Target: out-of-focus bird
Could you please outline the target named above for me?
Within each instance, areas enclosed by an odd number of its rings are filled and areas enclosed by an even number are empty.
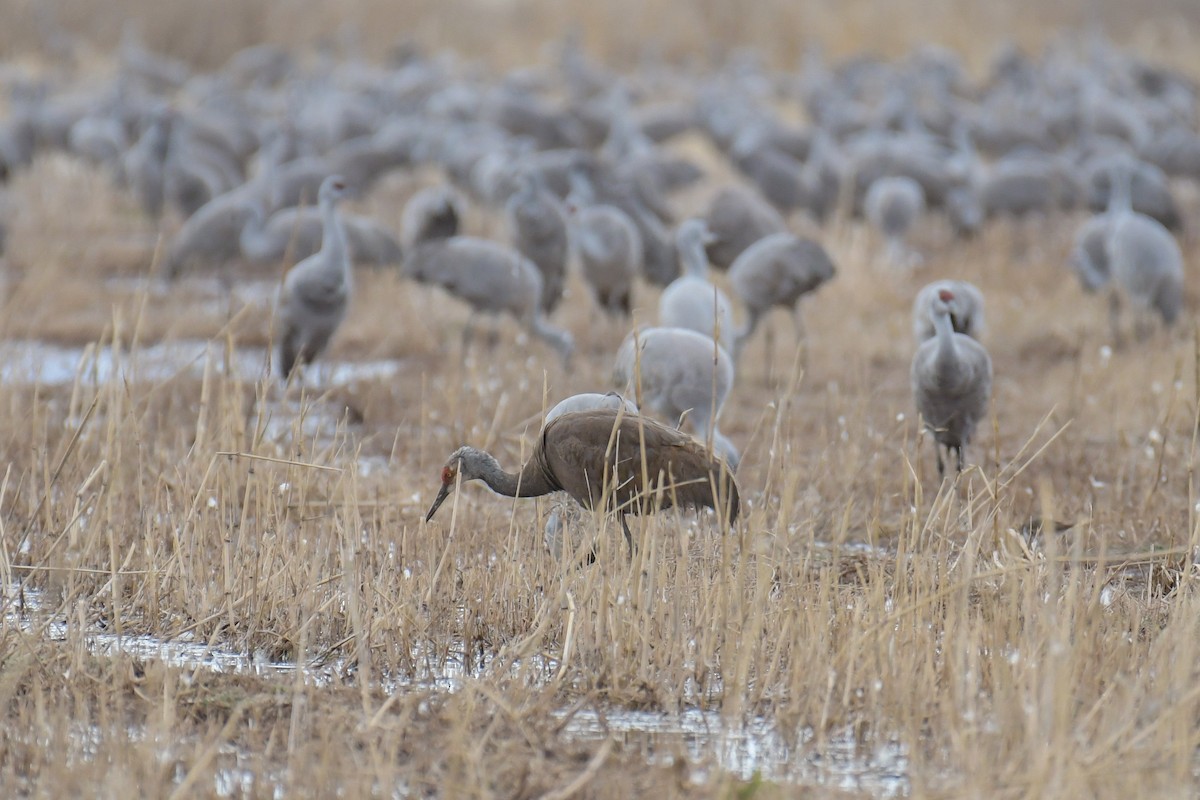
[[[1133,210],[1131,193],[1132,165],[1126,160],[1118,160],[1111,168],[1110,182],[1112,187],[1107,210],[1085,222],[1077,233],[1070,261],[1086,291],[1093,291],[1109,286],[1111,334],[1115,343],[1121,341],[1119,316],[1122,296],[1133,305],[1137,314],[1135,328],[1140,338],[1149,330],[1148,316],[1156,312],[1167,326],[1173,324],[1183,305],[1183,258],[1178,242],[1163,224],[1151,217]]]
[[[676,243],[683,274],[668,285],[659,298],[659,322],[662,327],[692,329],[715,339],[727,350],[731,348],[735,333],[732,306],[724,292],[708,280],[708,262],[704,247],[716,240],[702,218],[693,218],[684,221],[677,230]]]
[[[662,418],[677,425],[686,420],[697,437],[706,442],[735,469],[740,461],[740,450],[718,429],[717,420],[732,387],[734,378],[733,361],[726,351],[710,337],[692,330],[677,328],[651,328],[633,332],[627,337],[618,352],[614,369],[614,382],[638,400],[639,408],[652,410]]]
[[[705,217],[709,229],[716,239],[705,247],[709,260],[717,269],[728,270],[739,255],[752,244],[769,235],[787,231],[783,217],[754,191],[739,187],[727,187],[720,190],[711,201]]]
[[[566,274],[566,265],[569,249],[567,225],[560,200],[538,183],[535,173],[526,172],[521,177],[518,190],[506,202],[506,213],[511,236],[516,249],[536,266],[542,277],[541,310],[549,315],[561,301]]]
[[[642,263],[642,243],[639,231],[627,214],[615,206],[604,204],[594,204],[590,187],[572,174],[572,190],[566,202],[567,221],[571,239],[583,276],[591,288],[600,307],[610,313],[630,314],[632,310],[632,295],[634,283]]]
[[[918,345],[936,335],[932,312],[935,304],[946,302],[950,310],[950,317],[953,330],[979,340],[985,328],[982,292],[970,282],[955,280],[941,280],[927,284],[918,292],[913,305],[913,332]],[[951,301],[942,301],[940,297],[941,290],[948,290],[952,295]]]
[[[810,293],[835,276],[836,267],[826,251],[819,243],[785,232],[765,237],[747,248],[735,261],[730,270],[730,281],[735,294],[746,308],[747,320],[735,336],[734,353],[739,353],[765,314],[775,307],[785,307],[792,311],[796,326],[800,329],[799,301],[806,294]]]
[[[298,364],[311,362],[321,353],[344,318],[352,289],[352,271],[345,233],[337,206],[347,189],[339,176],[330,176],[321,185],[318,196],[323,222],[321,250],[294,266],[287,275],[281,290],[278,341],[280,371],[285,378],[289,378]]]
[[[958,472],[964,467],[963,449],[969,443],[976,427],[987,411],[992,381],[992,363],[986,349],[970,336],[955,332],[951,317],[955,294],[948,289],[942,288],[928,310],[936,332],[935,336],[920,345],[912,361],[910,379],[916,405],[926,426],[934,436],[939,475],[945,475],[941,447],[956,454]]]
[[[330,175],[320,186],[318,196],[323,219],[322,238],[319,251],[294,266],[283,280],[276,337],[281,373],[286,380],[301,363],[309,363],[320,354],[345,317],[353,287],[353,274],[350,268],[350,254],[337,205],[347,191],[339,175]]]
[[[439,286],[467,303],[473,309],[463,333],[464,346],[469,346],[473,335],[475,315],[509,313],[533,335],[553,347],[567,364],[574,350],[574,340],[570,333],[546,321],[541,312],[542,284],[541,274],[533,263],[513,249],[490,240],[458,235],[459,213],[453,196],[435,189],[414,195],[404,213],[403,229],[406,248],[404,275],[421,283]]]
[[[920,263],[920,256],[910,249],[907,243],[907,236],[924,211],[925,201],[923,189],[918,182],[907,176],[885,176],[875,180],[868,190],[865,201],[865,213],[870,224],[885,237],[887,258],[890,263],[896,266],[909,266]]]

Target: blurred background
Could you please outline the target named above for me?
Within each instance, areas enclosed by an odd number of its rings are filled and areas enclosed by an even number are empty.
[[[652,56],[673,59],[717,59],[750,44],[758,55],[776,68],[793,66],[805,47],[817,42],[834,59],[866,51],[894,58],[923,43],[940,43],[958,52],[972,71],[982,70],[999,44],[1011,41],[1033,50],[1065,32],[1102,31],[1118,45],[1154,55],[1158,60],[1179,68],[1192,68],[1200,57],[1194,45],[1200,25],[1200,3],[1193,0],[1062,0],[1053,4],[1028,0],[761,0],[745,3],[711,0],[400,0],[0,0],[0,59],[66,52],[65,44],[110,53],[127,22],[135,21],[144,42],[151,48],[185,60],[200,69],[213,69],[242,47],[263,41],[297,47],[322,46],[377,59],[413,45],[429,49],[451,48],[503,67],[537,61],[543,46],[569,32],[577,34],[590,54],[614,65]]]

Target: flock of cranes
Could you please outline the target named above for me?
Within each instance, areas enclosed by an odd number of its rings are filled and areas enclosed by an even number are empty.
[[[429,518],[459,481],[481,479],[501,494],[525,497],[561,490],[585,505],[645,514],[648,490],[660,505],[713,506],[728,523],[737,518],[739,448],[718,427],[746,343],[772,308],[789,309],[802,336],[799,305],[839,272],[818,236],[805,235],[838,214],[862,217],[883,242],[889,269],[913,269],[923,259],[909,241],[913,229],[935,218],[956,236],[971,236],[993,218],[1092,209],[1069,258],[1084,290],[1108,293],[1115,339],[1122,333],[1117,309],[1132,306],[1141,337],[1157,316],[1169,326],[1183,311],[1184,261],[1176,236],[1185,221],[1171,182],[1200,180],[1195,84],[1099,42],[1062,43],[1035,59],[1014,48],[1000,53],[986,79],[972,83],[954,55],[924,47],[896,65],[865,57],[832,67],[812,50],[798,72],[773,73],[742,57],[706,74],[658,62],[622,77],[588,60],[575,43],[566,42],[552,67],[514,71],[492,80],[445,57],[413,56],[382,65],[328,57],[307,68],[286,51],[266,44],[241,52],[216,74],[197,74],[127,38],[116,75],[106,82],[15,81],[0,129],[0,178],[18,173],[43,149],[64,149],[107,170],[148,216],[171,231],[160,274],[167,281],[234,262],[292,266],[281,285],[275,335],[282,376],[320,357],[353,304],[355,266],[396,264],[405,278],[448,292],[471,309],[462,337],[469,346],[478,316],[509,315],[569,366],[576,355],[575,335],[556,315],[570,269],[577,269],[602,312],[621,320],[645,305],[642,286],[660,286],[656,327],[633,329],[614,357],[614,387],[626,397],[595,392],[570,397],[549,416],[532,456],[518,474],[507,473],[487,454],[465,446],[449,457]],[[964,467],[963,451],[989,408],[993,366],[983,343],[983,295],[972,285],[950,279],[929,284],[914,300],[913,402],[938,443]],[[702,215],[679,219],[673,195],[707,177],[707,170],[669,146],[684,134],[702,134],[740,178],[717,187]],[[341,211],[343,198],[365,196],[388,173],[431,169],[440,179],[410,196],[397,225]],[[505,220],[503,237],[470,236],[464,228],[466,209],[475,203]],[[790,123],[779,108],[799,103],[809,122]],[[640,416],[633,395],[660,423]]]

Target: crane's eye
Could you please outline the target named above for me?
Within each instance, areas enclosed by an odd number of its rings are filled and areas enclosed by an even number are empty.
[[[443,484],[450,484],[454,482],[455,478],[455,472],[449,467],[444,467],[442,471],[442,475],[441,477]]]

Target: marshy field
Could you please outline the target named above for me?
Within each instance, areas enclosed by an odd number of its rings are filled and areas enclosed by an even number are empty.
[[[1197,134],[1200,16],[1190,3],[1040,5],[972,2],[726,3],[372,2],[0,2],[0,650],[0,794],[9,797],[1039,797],[1188,797],[1200,792],[1200,492],[1195,473],[1200,432],[1200,159],[1163,156],[1164,131]],[[638,278],[629,317],[601,312],[572,258],[561,303],[546,319],[575,338],[570,364],[504,314],[462,345],[470,309],[452,292],[408,278],[403,264],[357,265],[346,318],[316,362],[286,388],[274,364],[276,296],[293,258],[253,264],[235,255],[163,274],[187,217],[181,192],[148,214],[125,159],[162,109],[193,121],[214,107],[250,134],[240,178],[260,176],[267,142],[286,121],[311,160],[328,156],[349,139],[404,130],[405,153],[363,174],[342,208],[401,235],[404,206],[419,190],[452,182],[466,202],[462,231],[506,244],[505,169],[571,145],[615,167],[586,104],[620,82],[657,163],[691,164],[695,174],[662,192],[664,229],[706,213],[721,188],[762,189],[737,129],[746,114],[769,122],[752,151],[798,141],[794,164],[815,164],[814,128],[831,130],[842,188],[831,208],[782,207],[787,229],[822,244],[837,275],[800,301],[801,327],[776,310],[741,350],[719,428],[740,450],[741,517],[727,534],[706,510],[628,518],[638,547],[631,557],[616,517],[585,511],[568,528],[568,544],[595,543],[595,563],[546,549],[542,532],[555,501],[498,497],[479,484],[462,485],[426,523],[447,456],[464,443],[486,449],[513,470],[532,453],[546,411],[569,394],[615,390],[613,360],[627,333],[656,325],[661,285]],[[944,109],[972,121],[977,157],[946,179],[974,190],[1041,130],[1055,143],[1048,160],[1082,182],[1077,199],[1013,213],[984,204],[977,225],[955,225],[932,177],[901,264],[857,207],[849,169],[855,133],[929,137],[940,165],[964,155]],[[1172,324],[1134,325],[1127,297],[1115,339],[1106,291],[1085,292],[1072,268],[1076,231],[1098,212],[1087,159],[1119,151],[1165,175],[1184,270],[1182,310]],[[942,277],[969,281],[982,290],[993,375],[988,410],[965,451],[968,467],[941,480],[910,387],[913,299],[923,285]],[[530,139],[481,167],[453,148],[471,125]],[[818,116],[825,87],[858,102],[860,128]],[[267,43],[279,67],[228,67],[236,53]],[[498,86],[535,99],[524,116],[499,113]],[[1068,115],[1030,115],[1020,96]],[[691,122],[670,128],[667,109]]]

